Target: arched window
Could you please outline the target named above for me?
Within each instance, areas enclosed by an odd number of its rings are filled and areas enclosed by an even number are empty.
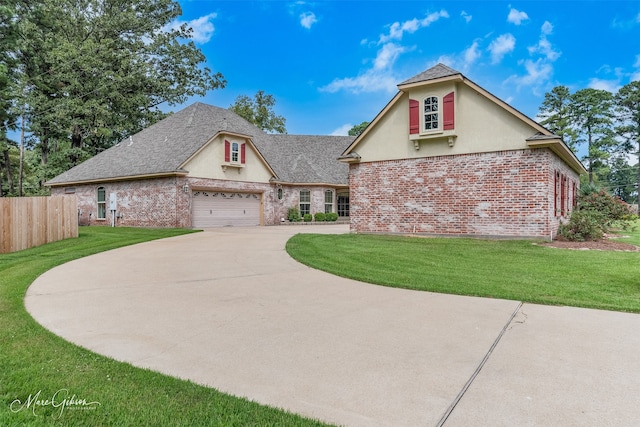
[[[434,96],[430,96],[425,98],[424,103],[424,122],[425,130],[434,130],[439,129],[439,101],[438,97]]]
[[[97,219],[106,219],[106,195],[105,188],[100,186],[97,190]]]
[[[277,190],[277,196],[278,200],[282,200],[283,198],[283,190],[280,186]]]
[[[237,142],[233,142],[231,146],[231,162],[236,163],[240,162],[239,161],[239,145]]]

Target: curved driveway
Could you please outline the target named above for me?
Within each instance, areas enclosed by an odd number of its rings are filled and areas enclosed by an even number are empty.
[[[45,327],[70,341],[109,357],[209,386],[256,401],[334,423],[352,426],[431,426],[443,421],[446,426],[493,425],[634,425],[638,420],[637,398],[640,394],[640,315],[526,304],[511,301],[455,296],[380,287],[340,278],[305,267],[291,259],[284,250],[285,241],[296,232],[340,233],[349,231],[345,226],[223,228],[117,249],[71,262],[43,274],[29,288],[25,302],[28,311]]]

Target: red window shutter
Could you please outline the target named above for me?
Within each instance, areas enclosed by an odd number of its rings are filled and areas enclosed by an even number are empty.
[[[420,115],[419,108],[419,101],[411,99],[409,101],[409,120],[410,134],[418,134],[420,126],[419,124],[420,120],[419,113]]]
[[[556,171],[554,175],[554,216],[558,216],[558,192],[559,194],[558,188],[559,182],[558,184],[559,178],[559,173]]]
[[[245,164],[246,154],[246,144],[244,143],[242,144],[241,145],[241,163],[244,164]]]
[[[454,100],[454,92],[452,92],[443,97],[443,130],[450,130],[454,129],[455,123]]]
[[[224,161],[226,162],[230,162],[230,157],[231,145],[229,141],[225,140],[225,154]]]
[[[565,200],[566,178],[564,174],[562,174],[560,180],[561,184],[561,202],[560,215],[563,216],[565,215]]]

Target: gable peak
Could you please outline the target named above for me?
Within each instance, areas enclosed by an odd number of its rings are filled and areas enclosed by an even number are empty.
[[[415,83],[423,82],[436,79],[443,78],[456,75],[461,75],[462,73],[453,69],[442,63],[439,63],[434,66],[400,83],[398,86],[402,86]]]

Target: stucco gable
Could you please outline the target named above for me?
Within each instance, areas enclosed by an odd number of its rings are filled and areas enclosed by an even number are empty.
[[[459,72],[441,63],[397,85],[400,90],[364,131],[343,153],[340,159],[346,163],[465,154],[469,153],[546,147],[551,149],[578,173],[585,173],[584,167],[559,137],[532,119],[468,79]],[[426,97],[435,96],[443,103],[445,95],[453,96],[455,112],[455,128],[444,129],[441,116],[440,130],[425,131],[423,103]],[[410,99],[419,104],[420,130],[416,135],[410,130]]]

